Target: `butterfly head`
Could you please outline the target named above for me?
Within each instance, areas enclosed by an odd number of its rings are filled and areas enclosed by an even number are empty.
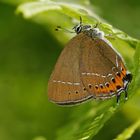
[[[82,32],[86,33],[86,34],[92,38],[103,38],[104,37],[104,33],[103,32],[99,30],[98,25],[100,24],[97,23],[93,28],[92,26],[87,24],[88,25],[83,25],[82,23],[82,19],[80,16],[80,23],[74,26],[73,28],[74,32],[78,34]]]
[[[74,26],[73,29],[75,32],[76,33],[78,34],[85,31],[86,30],[90,30],[91,29],[91,25],[83,25],[82,22],[82,18],[80,16],[80,23]]]
[[[87,31],[91,29],[91,25],[84,25],[80,23],[80,24],[74,26],[73,29],[77,34],[81,33],[82,32]]]

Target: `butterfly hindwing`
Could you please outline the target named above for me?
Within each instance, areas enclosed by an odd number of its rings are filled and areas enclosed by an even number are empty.
[[[92,39],[91,37],[85,36],[83,37],[85,37],[82,41],[81,45],[82,51],[81,50],[80,66],[81,78],[83,82],[84,85],[89,93],[94,95],[94,98],[99,98],[104,99],[109,98],[117,94],[119,90],[124,89],[123,78],[125,76],[126,72],[123,74],[121,70],[122,65],[125,71],[125,67],[123,63],[122,59],[118,53],[113,49],[112,48],[109,43],[104,40],[100,39]]]

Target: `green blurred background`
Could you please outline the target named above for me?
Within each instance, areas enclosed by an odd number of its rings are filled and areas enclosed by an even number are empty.
[[[0,140],[51,140],[55,139],[56,135],[56,131],[60,128],[65,124],[70,121],[71,117],[69,117],[71,113],[76,107],[66,108],[57,106],[49,102],[47,98],[47,83],[52,70],[57,58],[62,50],[62,44],[58,41],[55,38],[51,33],[48,26],[48,29],[32,21],[23,19],[21,15],[15,14],[16,6],[25,0],[16,1],[12,0],[1,0],[0,3]],[[106,0],[108,1],[100,0],[90,0],[96,12],[103,18],[111,24],[121,30],[136,38],[140,39],[140,0]],[[100,140],[105,138],[107,140],[112,139],[118,134],[134,120],[139,118],[140,112],[140,105],[137,100],[140,95],[135,95],[130,103],[126,104],[104,127],[97,135],[94,139]],[[140,133],[138,129],[131,139],[136,140],[140,140]],[[127,115],[132,113],[133,111],[133,115],[127,116]],[[127,109],[129,106],[129,113]]]

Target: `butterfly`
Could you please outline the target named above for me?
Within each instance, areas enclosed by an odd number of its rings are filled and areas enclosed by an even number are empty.
[[[105,100],[116,96],[117,102],[119,104],[121,92],[125,92],[125,99],[127,99],[127,88],[132,79],[132,74],[127,70],[123,60],[120,54],[113,48],[111,43],[105,38],[104,32],[99,30],[97,27],[97,25],[93,27],[90,25],[83,25],[81,17],[80,19],[80,23],[72,28],[77,35],[71,39],[66,45],[59,57],[49,80],[48,85],[48,94],[49,100],[57,104],[62,105],[73,105],[81,103],[90,99],[101,99]]]

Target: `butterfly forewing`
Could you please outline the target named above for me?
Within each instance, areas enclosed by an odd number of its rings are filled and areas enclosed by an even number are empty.
[[[92,95],[91,95],[86,91],[80,78],[80,70],[79,63],[81,54],[81,47],[80,49],[81,44],[80,43],[82,39],[82,35],[78,35],[71,40],[69,42],[64,49],[59,57],[59,58],[55,66],[55,68],[53,72],[49,81],[48,88],[48,95],[50,100],[58,104],[66,105],[69,104],[75,104],[91,98]]]

